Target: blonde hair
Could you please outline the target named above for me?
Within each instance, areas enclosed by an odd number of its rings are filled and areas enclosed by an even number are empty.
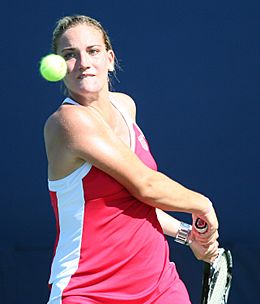
[[[52,43],[52,49],[54,53],[57,53],[57,49],[58,41],[59,39],[66,30],[80,24],[85,24],[91,26],[92,26],[100,31],[103,35],[105,46],[107,51],[112,49],[112,45],[109,37],[107,33],[104,29],[100,22],[88,16],[82,15],[74,15],[72,16],[66,16],[58,20],[56,27],[53,32]]]

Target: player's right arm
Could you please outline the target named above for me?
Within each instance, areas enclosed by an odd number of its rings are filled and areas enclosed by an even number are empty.
[[[51,160],[53,151],[49,148],[55,146],[55,142],[58,140],[62,157],[57,157],[56,162],[60,162],[60,167],[66,167],[69,163],[68,171],[72,171],[73,165],[77,166],[84,161],[88,162],[111,176],[125,187],[131,194],[144,203],[163,210],[186,212],[200,217],[206,221],[209,227],[208,232],[204,236],[207,240],[213,242],[214,236],[218,227],[218,223],[216,215],[213,208],[206,197],[199,193],[186,188],[182,185],[163,174],[153,170],[146,166],[114,133],[112,129],[107,125],[94,113],[89,109],[85,107],[66,106],[61,107],[59,111],[47,121],[45,128],[45,137],[47,153],[49,160]]]

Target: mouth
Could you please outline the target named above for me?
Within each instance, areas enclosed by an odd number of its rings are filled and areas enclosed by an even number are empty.
[[[80,75],[76,78],[81,79],[90,78],[96,76],[93,74],[82,74]]]

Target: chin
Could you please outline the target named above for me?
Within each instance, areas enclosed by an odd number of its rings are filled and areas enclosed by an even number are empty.
[[[76,85],[72,88],[71,89],[72,94],[74,95],[78,95],[82,96],[90,94],[98,94],[103,91],[103,90],[108,89],[108,85],[107,81],[106,83],[95,82],[91,83],[82,82],[81,84]]]
[[[101,89],[101,87],[96,85],[84,85],[74,89],[73,91],[77,93],[78,94],[92,93],[99,92]]]
[[[96,97],[97,97],[102,90],[98,89],[90,88],[86,89],[87,88],[83,89],[78,90],[80,89],[78,89],[74,91],[70,91],[70,95],[72,98],[73,100],[73,96],[77,101],[77,98],[83,97],[83,98],[88,96],[91,97],[91,96],[95,98]]]

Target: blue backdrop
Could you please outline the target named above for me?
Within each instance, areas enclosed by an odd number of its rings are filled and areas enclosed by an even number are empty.
[[[188,187],[206,194],[214,202],[220,221],[220,243],[234,251],[234,278],[229,303],[258,303],[260,298],[259,290],[260,228],[258,221],[260,208],[259,139],[259,95],[260,49],[259,28],[260,5],[259,0],[243,1],[238,0],[222,1],[165,0],[156,2],[146,1],[55,1],[51,2],[21,1],[10,1],[2,4],[1,49],[1,138],[1,197],[0,290],[0,303],[17,304],[46,303],[48,296],[47,284],[55,234],[55,225],[47,188],[47,167],[43,139],[43,126],[48,115],[56,109],[63,98],[59,83],[48,83],[39,76],[38,64],[41,57],[50,52],[51,35],[56,21],[63,15],[78,13],[86,14],[100,20],[109,33],[122,69],[118,74],[119,82],[114,82],[114,89],[130,94],[136,101],[138,112],[137,118],[149,141],[160,170]],[[174,243],[168,238],[171,250],[171,258],[177,262],[178,268],[189,290],[193,303],[199,303],[202,267],[187,248]],[[182,219],[191,220],[186,214],[174,214]]]

